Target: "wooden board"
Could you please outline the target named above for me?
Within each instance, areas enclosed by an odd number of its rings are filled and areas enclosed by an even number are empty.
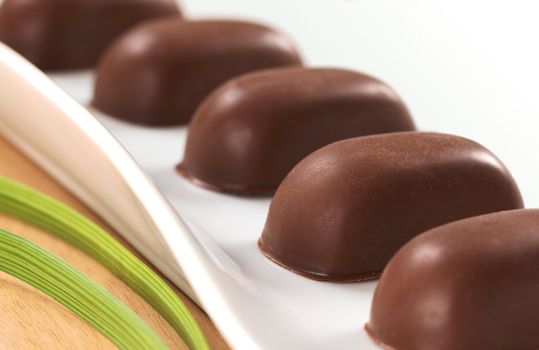
[[[0,349],[24,350],[39,349],[94,349],[107,350],[116,348],[110,341],[57,302],[30,286],[0,271]],[[64,260],[107,289],[132,309],[160,335],[171,349],[187,349],[182,340],[158,313],[147,303],[97,262],[80,251],[52,235],[21,222],[0,214],[0,227],[31,240]],[[69,205],[104,227],[133,251],[125,242],[78,200],[8,143],[0,137],[0,174],[27,184],[56,198]],[[210,343],[211,349],[229,349],[205,313],[180,292],[176,290],[178,294],[187,304],[199,322]]]

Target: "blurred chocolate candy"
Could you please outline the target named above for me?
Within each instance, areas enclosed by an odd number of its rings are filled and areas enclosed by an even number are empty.
[[[539,333],[537,329],[539,322],[539,221],[539,210],[534,209],[508,211],[480,216],[459,221],[435,228],[415,238],[407,244],[392,258],[382,276],[374,296],[370,321],[366,327],[370,335],[385,348],[397,349],[476,350],[539,349]]]
[[[99,57],[109,44],[122,33],[139,22],[153,18],[170,15],[179,15],[180,12],[174,0],[4,0],[0,7],[0,40],[17,51],[41,69],[46,70],[65,70],[91,68],[95,66]]]
[[[106,52],[99,66],[97,74],[93,104],[98,109],[114,117],[135,123],[150,125],[175,125],[187,123],[202,100],[219,85],[227,80],[243,73],[265,68],[301,64],[301,60],[292,42],[285,36],[267,27],[255,23],[219,20],[183,21],[178,17],[153,21],[139,26],[126,34]]]

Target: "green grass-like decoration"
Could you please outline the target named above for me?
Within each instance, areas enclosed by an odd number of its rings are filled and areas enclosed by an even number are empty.
[[[108,338],[121,349],[136,349],[161,350],[167,348],[160,338],[153,332],[143,320],[106,290],[63,261],[28,240],[0,229],[0,270],[5,272],[23,281],[45,293],[62,304],[91,325]]]
[[[76,211],[48,196],[22,184],[4,177],[0,177],[0,211],[54,234],[60,238],[80,249],[103,265],[155,308],[175,330],[192,350],[208,350],[209,346],[197,322],[189,310],[170,287],[154,272],[143,262],[99,226]]]

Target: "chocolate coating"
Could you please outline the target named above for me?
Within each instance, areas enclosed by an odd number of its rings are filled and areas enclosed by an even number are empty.
[[[99,57],[109,44],[122,33],[139,22],[153,18],[170,15],[180,15],[179,10],[174,0],[4,0],[0,8],[0,40],[17,51],[41,69],[46,70],[64,70],[90,68],[95,66]]]
[[[264,68],[301,64],[301,59],[291,41],[286,37],[265,26],[246,22],[217,20],[195,21],[182,21],[178,18],[169,18],[150,22],[139,26],[125,35],[105,54],[98,70],[93,105],[104,112],[121,119],[137,123],[151,125],[166,125],[187,123],[202,100],[221,83],[240,74]]]
[[[214,92],[202,103],[191,123],[183,162],[179,168],[180,172],[199,183],[213,189],[241,194],[272,194],[289,171],[304,157],[321,147],[336,141],[357,136],[389,132],[414,130],[414,124],[403,102],[390,87],[378,80],[367,75],[352,71],[340,69],[288,67],[250,73],[229,81]]]
[[[370,321],[366,328],[376,341],[392,349],[403,350],[411,349],[418,350],[482,350],[539,349],[539,255],[539,210],[534,209],[508,211],[470,218],[435,228],[415,238],[403,247],[391,260],[383,274],[374,296]]]
[[[524,205],[518,189],[507,169],[491,152],[475,142],[456,136],[431,133],[406,132],[359,137],[334,143],[313,153],[299,163],[282,182],[273,199],[259,245],[265,255],[290,270],[314,279],[334,281],[360,281],[377,277],[394,253],[409,240],[428,229],[463,218],[504,210],[520,208]]]

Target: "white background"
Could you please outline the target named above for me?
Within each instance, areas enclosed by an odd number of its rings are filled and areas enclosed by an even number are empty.
[[[528,207],[539,206],[538,160],[539,138],[539,3],[535,1],[432,1],[408,0],[404,1],[372,0],[186,0],[181,4],[188,17],[235,17],[260,20],[283,30],[295,38],[308,64],[319,66],[339,66],[357,69],[381,78],[394,87],[407,103],[420,129],[458,134],[478,141],[496,153],[509,168],[519,184]]]

